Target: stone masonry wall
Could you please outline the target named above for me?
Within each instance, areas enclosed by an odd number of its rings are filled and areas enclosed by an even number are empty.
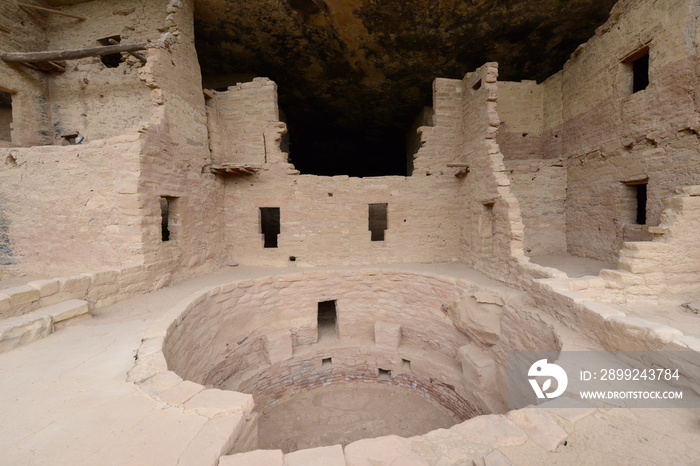
[[[526,160],[505,160],[505,166],[510,176],[511,190],[519,202],[524,228],[524,249],[526,254],[531,256],[566,253],[566,211],[565,207],[567,188],[566,169],[564,164],[561,160],[541,159],[532,159]]]
[[[261,165],[267,162],[266,142],[264,129],[268,124],[281,125],[277,99],[277,88],[275,83],[266,78],[255,78],[252,82],[242,83],[231,87],[225,92],[209,91],[212,96],[207,102],[207,109],[210,145],[212,160],[215,165],[228,164],[242,164]]]
[[[488,274],[511,282],[513,278],[513,266],[519,258],[524,259],[523,244],[523,227],[518,203],[510,190],[510,182],[503,163],[503,157],[496,139],[499,129],[500,121],[497,110],[498,88],[497,80],[498,70],[496,63],[487,63],[473,73],[467,74],[461,84],[462,93],[461,112],[463,120],[461,124],[463,145],[461,159],[469,164],[470,172],[463,180],[460,196],[462,205],[461,218],[470,220],[462,221],[461,242],[461,259],[470,265]]]
[[[50,143],[52,133],[47,103],[46,90],[47,81],[44,74],[19,65],[11,66],[0,60],[0,90],[12,94],[13,117],[12,122],[12,142],[16,145],[27,146]],[[47,18],[36,12],[22,9],[13,2],[0,3],[0,50],[7,52],[27,52],[47,49],[47,38],[45,29],[47,26]],[[41,0],[33,3],[38,6],[49,6],[45,1]]]
[[[134,223],[138,212],[123,189],[136,180],[134,172],[125,168],[137,166],[141,147],[138,133],[76,146],[47,146],[32,148],[0,148],[0,212],[5,221],[2,227],[5,235],[4,247],[0,251],[1,270],[14,269],[35,275],[55,275],[92,270],[138,262],[139,230]]]
[[[140,77],[143,63],[127,54],[123,54],[123,61],[115,68],[106,67],[97,56],[67,62],[66,72],[52,74],[50,78],[50,108],[57,144],[62,142],[61,135],[78,131],[89,140],[114,136],[136,128],[151,120],[152,107],[149,89]],[[166,17],[167,0],[115,0],[110,2],[92,1],[61,8],[67,12],[86,17],[87,21],[66,21],[59,16],[52,15],[47,29],[48,50],[73,49],[101,46],[98,39],[119,34],[122,43],[137,43],[157,40]],[[148,51],[139,51],[141,55],[148,56]]]
[[[628,1],[618,3],[609,21],[598,30],[597,34],[577,51],[559,74],[547,81],[554,81],[549,90],[562,95],[561,122],[546,129],[542,137],[548,140],[559,139],[561,145],[550,149],[562,151],[546,156],[562,156],[568,160],[567,227],[568,251],[573,254],[608,261],[616,259],[623,242],[652,238],[645,226],[634,225],[625,206],[628,187],[623,182],[647,179],[647,226],[658,225],[664,199],[672,196],[678,186],[697,184],[700,178],[696,92],[700,83],[697,77],[697,54],[698,32],[694,25],[698,7],[688,2],[668,0],[659,2]],[[625,58],[646,44],[649,48],[649,86],[644,90],[630,94],[630,64],[623,63]]]
[[[434,126],[419,128],[422,145],[416,156],[414,175],[409,177],[387,177],[353,178],[345,176],[327,177],[300,175],[287,162],[287,155],[280,150],[279,142],[286,129],[282,122],[270,122],[262,118],[255,134],[265,132],[267,162],[256,176],[226,178],[226,197],[223,203],[226,217],[226,243],[230,247],[229,258],[240,263],[263,265],[284,265],[293,260],[297,265],[347,265],[377,263],[448,261],[456,258],[459,230],[459,206],[453,197],[460,183],[454,176],[455,169],[446,168],[446,163],[455,160],[455,146],[460,143],[452,115],[457,109],[456,104],[442,95],[441,85],[448,80],[436,80]],[[277,248],[264,248],[260,208],[280,208],[281,225]],[[372,241],[369,226],[369,204],[387,203],[387,228],[383,241]],[[256,97],[264,102],[270,101],[271,81],[253,81],[266,87],[262,95],[255,84],[227,91]],[[238,99],[249,108],[256,108],[255,99]],[[225,144],[233,144],[228,137]]]

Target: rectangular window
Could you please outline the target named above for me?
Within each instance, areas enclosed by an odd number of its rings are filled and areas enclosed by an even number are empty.
[[[7,142],[11,142],[12,107],[12,94],[0,90],[0,141]]]
[[[624,74],[626,94],[629,95],[646,89],[649,84],[649,47],[646,46],[627,56],[622,62]]]
[[[278,248],[278,236],[281,230],[280,225],[280,208],[276,207],[274,208],[260,208],[261,232],[264,238],[264,248]]]
[[[179,226],[179,219],[177,205],[178,197],[161,196],[160,199],[161,221],[161,238],[163,242],[167,242],[176,238],[176,231]]]
[[[479,221],[479,228],[482,251],[491,252],[493,248],[493,240],[495,227],[494,216],[495,218],[494,209],[494,203],[486,203],[482,205],[482,212]]]
[[[387,213],[388,203],[378,203],[376,204],[369,204],[369,229],[371,232],[371,241],[384,241],[385,237],[385,232],[388,226]]]
[[[624,182],[625,187],[622,200],[623,221],[628,224],[646,225],[647,197],[647,187],[648,179],[634,181]]]
[[[389,381],[393,380],[392,379],[391,370],[387,370],[379,368],[378,371],[378,380]]]
[[[338,333],[337,313],[335,300],[327,301],[318,302],[317,324],[318,332],[318,340],[337,337]]]

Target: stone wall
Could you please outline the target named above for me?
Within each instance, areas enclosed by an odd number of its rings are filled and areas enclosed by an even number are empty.
[[[505,166],[510,176],[511,190],[519,202],[524,228],[524,249],[526,254],[530,256],[566,253],[566,206],[567,182],[565,165],[562,160],[540,159],[532,159],[526,160],[505,160]]]
[[[281,265],[293,262],[300,266],[317,265],[345,265],[379,263],[448,261],[456,259],[459,230],[459,205],[453,194],[459,187],[459,181],[446,163],[455,160],[454,146],[459,143],[451,113],[458,110],[452,103],[444,103],[441,87],[446,80],[436,80],[434,126],[419,128],[422,144],[416,156],[414,175],[409,177],[384,177],[354,178],[345,176],[325,177],[298,174],[287,162],[287,155],[280,150],[281,135],[287,130],[282,122],[270,122],[268,116],[259,120],[257,130],[249,130],[255,134],[265,133],[267,162],[256,176],[227,178],[224,205],[226,224],[226,243],[229,247],[229,258],[241,263],[263,265]],[[264,248],[260,208],[280,208],[281,225],[277,248]],[[369,226],[369,204],[387,203],[387,227],[383,241],[372,241]],[[265,102],[270,101],[269,90],[274,89],[269,81],[254,81],[264,86],[262,95],[255,84],[227,91],[258,98]],[[248,99],[243,104],[255,108],[254,100]],[[226,146],[233,145],[233,140],[229,136],[224,140]]]
[[[554,124],[543,133],[543,138],[561,140],[558,154],[568,160],[567,227],[568,251],[576,255],[610,261],[616,259],[623,241],[652,239],[645,226],[634,225],[625,207],[628,186],[624,182],[648,179],[646,226],[658,225],[664,199],[672,196],[678,186],[697,184],[700,179],[699,157],[697,146],[697,105],[693,96],[697,88],[697,30],[688,4],[668,0],[660,2],[620,2],[612,13],[611,18],[572,58],[552,81],[551,91],[561,95],[561,124]],[[631,67],[624,59],[645,45],[649,47],[649,87],[633,94],[629,88]]]
[[[558,352],[560,345],[556,332],[534,312],[519,308],[519,293],[496,286],[442,277],[384,270],[314,272],[242,281],[214,288],[192,300],[170,325],[162,348],[170,369],[185,379],[208,386],[254,394],[258,408],[305,390],[332,383],[384,382],[414,390],[426,398],[439,402],[463,418],[486,412],[504,412],[507,395],[506,370],[509,351],[538,347]],[[318,327],[318,302],[334,300],[337,314],[337,333]],[[392,372],[382,376],[378,369]]]
[[[0,91],[12,93],[13,119],[12,142],[16,145],[30,145],[45,144],[51,142],[52,134],[46,95],[47,79],[43,73],[18,65],[9,66],[0,60]],[[1,2],[0,7],[0,49],[4,52],[26,52],[46,50],[47,44],[46,28],[49,19],[37,12],[20,8],[13,2]],[[39,0],[34,5],[48,7],[47,1]]]
[[[461,138],[464,142],[460,159],[469,165],[470,173],[463,178],[460,196],[462,207],[460,216],[464,219],[461,226],[461,259],[470,265],[495,277],[511,282],[513,278],[513,264],[520,258],[524,258],[523,245],[523,227],[518,203],[510,190],[510,183],[496,138],[499,131],[500,121],[497,109],[498,91],[498,68],[496,63],[487,63],[473,73],[467,74],[461,83],[462,94],[460,104],[462,120],[461,125]]]
[[[275,83],[266,78],[256,78],[251,82],[243,83],[230,87],[226,92],[209,91],[211,96],[207,102],[208,128],[212,162],[217,165],[226,164],[240,164],[261,165],[268,162],[266,149],[265,130],[268,125],[281,125],[277,97],[277,88]]]
[[[0,211],[5,220],[3,228],[6,239],[0,253],[0,263],[36,275],[59,275],[139,262],[139,234],[138,221],[135,216],[138,212],[124,188],[135,181],[135,172],[125,168],[137,167],[141,149],[141,142],[137,133],[77,146],[47,146],[32,148],[0,148]]]

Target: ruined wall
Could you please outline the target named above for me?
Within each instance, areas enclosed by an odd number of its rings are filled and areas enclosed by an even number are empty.
[[[469,164],[470,172],[463,180],[460,196],[462,205],[461,259],[472,266],[493,276],[509,281],[513,280],[514,270],[511,266],[517,261],[524,259],[523,244],[523,227],[518,203],[510,190],[510,182],[503,163],[503,156],[496,141],[500,123],[497,111],[498,87],[497,83],[498,69],[496,63],[487,63],[473,73],[467,74],[461,83],[461,98],[459,102],[462,117],[461,128],[463,144],[461,159]]]
[[[11,255],[12,273],[63,274],[134,264],[145,264],[139,278],[158,287],[180,278],[210,270],[220,265],[223,254],[222,183],[203,168],[210,164],[201,78],[194,46],[192,2],[87,2],[79,12],[94,18],[114,17],[115,32],[137,34],[140,41],[153,37],[162,37],[142,53],[148,57],[148,64],[135,66],[132,59],[116,68],[104,68],[98,59],[85,59],[69,64],[65,75],[55,78],[50,89],[63,88],[52,106],[61,122],[78,121],[72,117],[86,118],[95,124],[88,134],[77,128],[88,139],[79,146],[55,146],[5,152],[1,174],[5,177],[2,188],[4,255]],[[69,46],[95,45],[87,40],[100,31],[86,24],[65,29],[53,39]],[[163,240],[161,224],[161,196],[172,200],[170,223],[172,234],[168,241]],[[115,86],[100,86],[104,101],[93,93],[92,79],[102,84],[104,78]],[[102,128],[107,133],[127,134],[107,139],[95,139],[91,135],[105,135],[94,128]],[[86,103],[100,111],[104,119],[84,112]],[[70,92],[76,82],[88,87],[76,93]],[[128,130],[138,120],[137,131]],[[142,23],[138,15],[149,16]]]
[[[502,153],[511,182],[510,189],[519,202],[524,228],[524,252],[529,255],[558,254],[566,252],[566,170],[561,160],[547,160],[557,156],[556,152],[551,152],[543,134],[545,121],[549,122],[556,112],[552,107],[553,100],[546,92],[547,87],[534,81],[508,82],[498,81],[498,114],[500,122],[497,138],[498,145]],[[545,96],[550,97],[545,103]]]
[[[0,60],[0,90],[12,94],[13,119],[12,142],[16,145],[25,146],[49,143],[52,137],[46,97],[46,80],[44,74],[20,65],[10,66]],[[28,52],[46,49],[47,43],[46,31],[47,19],[39,13],[20,8],[13,2],[1,2],[0,7],[0,49],[4,52]],[[48,6],[45,1],[41,0],[33,3],[39,6]]]
[[[265,132],[266,126],[279,124],[280,117],[277,99],[277,88],[275,83],[266,78],[255,78],[252,82],[242,83],[229,87],[226,92],[209,91],[212,97],[207,100],[207,109],[210,145],[212,161],[215,165],[228,164],[240,164],[259,165],[267,163]]]
[[[160,29],[165,32],[162,44],[150,46],[148,53],[149,61],[143,71],[145,82],[149,86],[154,106],[153,118],[146,132],[147,139],[142,156],[138,184],[132,187],[141,205],[141,217],[143,232],[143,251],[146,264],[166,282],[209,271],[221,265],[224,258],[223,218],[222,211],[223,187],[219,179],[204,168],[211,164],[208,146],[204,97],[201,87],[201,75],[194,45],[193,1],[162,3],[163,13],[167,14]],[[171,202],[170,222],[172,235],[167,242],[162,239],[160,197],[168,197]]]
[[[121,54],[122,59],[112,57],[113,62],[108,66],[101,61],[109,62],[109,57],[91,57],[67,62],[66,73],[52,73],[50,80],[50,93],[51,113],[58,143],[62,142],[61,135],[78,132],[90,140],[118,135],[142,125],[151,119],[151,108],[150,91],[139,75],[144,64],[127,54]],[[92,1],[60,8],[66,12],[86,17],[87,21],[67,20],[54,14],[50,18],[47,33],[49,50],[88,48],[103,45],[98,39],[118,35],[122,44],[152,41],[159,38],[165,20],[167,1],[129,0],[117,0],[108,2]],[[148,56],[148,51],[139,51],[141,55]]]
[[[508,160],[504,161],[511,183],[510,188],[519,203],[524,229],[524,250],[527,255],[532,256],[566,253],[566,210],[565,206],[567,189],[566,167],[561,160],[531,159],[529,160]]]
[[[283,123],[261,120],[257,133],[265,132],[267,162],[256,176],[226,178],[226,197],[223,203],[226,221],[226,242],[231,260],[247,264],[282,265],[293,262],[301,266],[409,262],[447,261],[455,258],[459,239],[459,206],[453,197],[460,181],[453,176],[455,169],[448,169],[444,163],[455,159],[454,145],[460,141],[454,134],[454,126],[447,125],[443,117],[446,112],[439,100],[435,108],[434,127],[421,127],[422,146],[417,155],[414,177],[387,177],[353,178],[345,176],[327,177],[297,174],[279,147],[281,136],[286,130]],[[277,248],[264,248],[260,208],[280,208],[281,225]],[[387,228],[383,241],[373,241],[369,226],[369,204],[387,203]],[[257,94],[255,87],[241,87],[233,92]],[[240,103],[256,108],[255,99],[238,99]],[[264,103],[269,101],[269,94],[261,94]]]
[[[568,160],[567,229],[568,251],[576,255],[610,261],[616,259],[623,241],[652,239],[645,226],[635,225],[628,210],[629,187],[624,182],[648,179],[647,192],[646,226],[659,224],[664,199],[672,195],[678,186],[696,184],[700,179],[697,127],[697,49],[696,6],[690,1],[665,0],[660,2],[624,1],[616,6],[609,21],[599,29],[596,35],[578,50],[560,73],[546,82],[546,93],[561,94],[561,124],[555,118],[549,119],[542,138],[560,141],[561,155]],[[630,93],[632,66],[624,59],[645,45],[649,46],[649,85],[645,90]],[[551,145],[551,155],[557,155],[558,145]]]

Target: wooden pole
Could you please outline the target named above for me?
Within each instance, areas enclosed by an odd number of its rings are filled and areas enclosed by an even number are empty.
[[[147,62],[147,59],[143,56],[137,53],[131,52],[126,52],[128,53],[142,62],[145,63]],[[110,44],[115,45],[120,44],[114,39],[110,38],[109,41]]]
[[[87,18],[67,13],[60,11],[25,3],[17,2],[17,6],[24,8],[28,8],[50,14],[53,14],[65,16],[81,20],[81,21],[85,21]]]
[[[56,51],[34,52],[8,52],[0,54],[0,58],[7,63],[37,63],[51,61],[70,60],[93,56],[97,56],[123,52],[129,52],[139,50],[145,50],[147,47],[147,43],[140,43],[136,44],[123,44],[80,49]]]

